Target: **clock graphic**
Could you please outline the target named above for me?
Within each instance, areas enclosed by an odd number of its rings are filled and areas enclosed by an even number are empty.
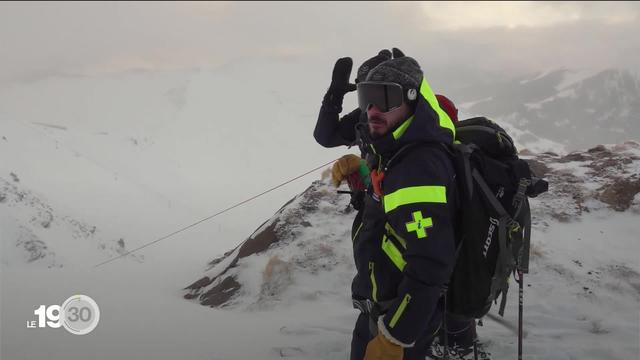
[[[98,324],[100,316],[100,311],[96,302],[90,297],[86,295],[73,295],[66,300],[62,305],[60,310],[61,314],[62,326],[69,332],[76,335],[84,335],[90,333]]]

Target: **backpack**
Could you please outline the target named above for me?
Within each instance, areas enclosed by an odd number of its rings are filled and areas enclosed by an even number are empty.
[[[548,183],[531,172],[528,163],[517,156],[517,150],[512,139],[502,127],[484,116],[456,122],[456,140],[454,144],[426,142],[404,145],[385,165],[385,171],[411,149],[421,146],[444,148],[454,163],[458,189],[457,210],[457,222],[455,226],[456,260],[447,288],[444,292],[448,314],[463,319],[481,318],[487,314],[492,305],[501,296],[499,314],[503,316],[511,273],[518,274],[520,284],[523,274],[528,274],[531,225],[531,215],[528,197],[534,197],[548,190]]]
[[[503,316],[511,273],[519,275],[518,283],[522,281],[522,274],[528,274],[531,225],[531,214],[528,199],[548,190],[548,183],[532,174],[527,162],[518,158],[513,141],[503,128],[487,118],[480,117],[456,122],[456,145],[446,145],[455,165],[459,193],[458,214],[458,223],[456,227],[456,261],[446,293],[446,303],[449,314],[467,319],[480,318],[487,314],[491,306],[501,296],[499,314]]]
[[[499,314],[503,317],[511,274],[518,275],[519,290],[518,355],[522,357],[523,323],[523,274],[528,273],[531,229],[531,214],[528,199],[548,191],[548,183],[534,174],[525,160],[519,159],[513,140],[501,126],[483,116],[456,122],[456,140],[454,144],[428,142],[407,144],[392,156],[383,168],[385,172],[410,149],[420,146],[439,147],[452,158],[455,169],[458,194],[456,201],[457,217],[455,227],[456,259],[449,282],[443,292],[444,303],[447,310],[443,320],[444,333],[448,334],[446,318],[450,316],[463,320],[480,319],[486,315],[494,302],[501,296]],[[445,354],[448,354],[447,336],[444,337]],[[375,170],[371,172],[373,185],[377,174]],[[474,340],[474,354],[478,352]]]

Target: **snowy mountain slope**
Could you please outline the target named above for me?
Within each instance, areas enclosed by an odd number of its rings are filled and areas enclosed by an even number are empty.
[[[116,358],[195,359],[260,359],[265,348],[274,356],[291,351],[287,335],[270,332],[274,316],[284,318],[291,314],[276,311],[261,315],[205,312],[182,299],[180,286],[189,281],[212,252],[220,254],[276,210],[281,203],[307,186],[309,177],[290,184],[259,199],[137,253],[98,268],[92,266],[118,254],[122,238],[125,250],[133,249],[223,209],[341,155],[345,149],[319,149],[311,135],[320,101],[327,81],[323,73],[308,73],[307,64],[276,63],[270,64],[240,61],[215,71],[164,73],[139,72],[80,77],[57,77],[0,89],[0,189],[8,182],[5,203],[0,202],[0,328],[0,359],[112,359]],[[24,326],[39,304],[60,304],[71,295],[81,293],[93,297],[102,308],[101,322],[93,333],[82,338],[70,336],[62,330],[28,329]],[[295,332],[299,326],[318,323],[303,305],[290,308],[298,314],[282,333]],[[239,355],[225,346],[242,336],[250,336],[259,347],[247,348]],[[316,331],[340,340],[345,330],[327,322]],[[73,221],[96,235],[74,237],[75,226],[67,224]],[[48,227],[41,225],[49,211],[54,219]],[[221,324],[239,324],[223,334]],[[338,320],[346,319],[350,311],[339,314]],[[28,201],[17,201],[22,193]],[[187,337],[184,329],[194,329]],[[32,251],[37,259],[30,261]]]
[[[516,148],[537,153],[552,152],[562,154],[567,153],[567,145],[540,136],[529,130],[525,130],[512,124],[509,120],[509,118],[504,118],[499,121],[499,125],[506,131],[513,140]]]
[[[561,156],[553,153],[522,155],[530,161],[536,172],[550,181],[550,191],[532,200],[534,232],[532,242],[532,271],[526,278],[525,358],[564,359],[631,359],[638,354],[637,334],[640,330],[636,316],[640,298],[640,266],[637,256],[640,245],[635,234],[635,224],[640,217],[640,143],[628,142],[620,145],[602,146]],[[288,203],[239,246],[209,263],[202,277],[185,288],[185,298],[195,300],[204,305],[223,308],[232,313],[280,311],[303,304],[320,312],[319,319],[349,306],[350,283],[354,270],[350,256],[350,228],[353,215],[345,210],[349,199],[339,194],[324,180],[315,182],[308,189]],[[517,290],[511,291],[505,319],[506,327],[491,318],[485,319],[485,326],[479,329],[481,339],[497,359],[515,356],[516,335],[511,330],[517,319]],[[289,350],[293,358],[330,358],[313,347],[313,339],[320,340],[321,332],[310,326],[290,333],[293,343],[306,343]],[[344,339],[334,346],[345,349],[349,339]],[[326,301],[335,304],[327,309],[322,306]],[[273,330],[283,331],[275,322]]]
[[[34,264],[45,264],[49,266],[87,266],[119,254],[137,245],[157,222],[156,218],[169,217],[171,210],[166,200],[148,191],[144,187],[118,176],[117,172],[105,168],[86,158],[76,151],[66,148],[64,144],[48,136],[41,126],[5,119],[3,123],[0,144],[0,212],[3,251],[2,256],[3,267],[23,267],[20,258]],[[138,216],[142,212],[147,213],[145,217]],[[134,261],[142,258],[133,256]],[[170,225],[174,220],[167,220]]]
[[[30,191],[21,188],[18,180],[6,181],[0,177],[0,230],[3,237],[1,262],[3,267],[16,266],[22,266],[25,262],[48,267],[61,267],[65,264],[83,262],[91,253],[94,257],[98,252],[107,257],[117,256],[126,252],[125,242],[123,238],[117,239],[110,238],[95,226],[61,213]],[[139,259],[136,255],[131,255],[132,258]]]
[[[546,71],[529,77],[522,77],[479,85],[454,93],[452,98],[460,103],[462,112],[473,116],[482,115],[511,123],[522,129],[526,129],[537,136],[563,144],[571,150],[594,146],[600,143],[615,143],[640,138],[640,128],[638,118],[640,111],[640,78],[637,73],[628,70],[610,69],[598,72],[566,70]]]
[[[306,301],[320,297],[343,298],[344,294],[336,289],[347,289],[350,285],[350,277],[341,275],[351,273],[354,269],[350,255],[350,242],[343,240],[349,238],[352,218],[347,207],[349,200],[348,196],[337,194],[324,183],[317,180],[312,186],[288,203],[238,247],[224,256],[212,262],[204,277],[188,287],[187,299],[198,297],[202,304],[216,306],[222,305],[245,308],[261,308],[270,304],[286,305],[291,302]],[[295,276],[297,286],[291,286]],[[236,296],[239,289],[244,296]],[[327,281],[327,271],[332,281]],[[336,213],[344,215],[337,217]]]
[[[325,179],[314,183],[256,231],[250,238],[259,240],[254,246],[238,247],[227,256],[208,263],[204,270],[198,257],[182,254],[180,242],[164,244],[175,256],[158,259],[148,256],[143,264],[130,261],[115,262],[99,269],[61,268],[41,270],[32,266],[2,266],[1,340],[3,359],[104,359],[125,358],[242,360],[247,359],[343,359],[347,357],[352,327],[358,312],[350,307],[349,286],[353,273],[349,236],[353,213],[345,212],[349,198],[335,193]],[[637,342],[638,274],[636,223],[640,212],[640,196],[624,183],[634,183],[638,172],[638,144],[628,143],[565,155],[548,154],[528,155],[537,171],[551,181],[551,192],[533,201],[535,226],[531,272],[526,278],[525,303],[525,359],[633,359],[638,352]],[[37,303],[57,304],[76,292],[92,296],[101,307],[101,322],[93,333],[82,337],[70,336],[63,331],[25,329],[24,321],[32,318]],[[481,338],[496,358],[513,358],[516,336],[511,329],[516,321],[517,291],[511,291],[504,325],[487,317],[479,330]],[[231,293],[225,300],[214,290],[228,275],[236,278],[229,288],[219,287],[219,294]],[[201,299],[220,300],[221,308],[199,305]],[[197,250],[216,254],[218,247],[212,243]],[[189,289],[179,288],[205,276],[210,278]],[[612,211],[617,195],[628,205]],[[240,259],[230,269],[236,254]],[[192,235],[186,241],[197,243]],[[183,295],[194,298],[185,302]],[[605,196],[609,188],[616,190]]]
[[[47,138],[86,161],[111,173],[121,181],[136,187],[149,196],[157,198],[163,208],[170,207],[173,214],[170,219],[176,226],[166,228],[168,232],[247,198],[313,167],[343,155],[344,149],[321,149],[311,136],[323,94],[330,80],[331,60],[321,66],[313,63],[284,60],[266,60],[238,59],[215,68],[149,72],[137,71],[66,77],[53,77],[0,89],[0,135],[16,123],[30,128],[21,139]],[[242,213],[225,214],[216,223],[214,230],[226,233],[232,239],[247,235],[246,223],[257,224],[274,212],[292,194],[278,190],[269,194],[259,205],[245,208]],[[303,181],[291,184],[289,190],[295,193],[303,191],[307,183]],[[139,234],[151,241],[154,235],[165,235],[160,232]],[[355,107],[355,95],[349,95],[347,103]],[[22,157],[37,168],[35,157]],[[319,71],[308,72],[310,68],[326,68],[326,74]],[[106,204],[100,211],[117,208]],[[84,185],[101,183],[88,181]],[[151,223],[144,228],[154,228]]]
[[[138,253],[139,257],[124,258],[94,270],[91,266],[124,250],[138,247],[345,153],[345,148],[323,149],[310,136],[333,62],[329,59],[321,67],[304,62],[260,63],[244,59],[216,69],[169,72],[135,72],[94,76],[56,77],[0,89],[0,190],[5,200],[0,200],[0,293],[1,359],[121,359],[128,358],[179,359],[277,359],[283,357],[315,359],[343,359],[347,356],[352,326],[357,315],[348,296],[353,269],[348,239],[353,213],[346,212],[347,196],[339,196],[324,182],[313,183],[307,192],[310,176]],[[552,150],[558,154],[531,155],[532,159],[553,163],[551,171],[580,175],[552,180],[574,184],[563,193],[545,197],[535,206],[541,255],[527,291],[528,347],[537,355],[564,360],[595,349],[594,342],[611,344],[584,358],[626,359],[635,353],[631,335],[638,332],[632,318],[612,310],[614,304],[625,314],[637,312],[638,304],[629,291],[635,287],[637,245],[633,240],[638,196],[629,200],[635,184],[629,174],[620,173],[628,182],[614,182],[610,191],[598,190],[612,179],[597,179],[582,188],[584,180],[616,168],[588,166],[602,162],[637,164],[634,159],[587,152],[565,156],[564,146],[530,131],[506,124],[521,148],[537,152]],[[25,329],[37,304],[58,304],[76,292],[90,295],[99,303],[104,316],[93,334],[79,338],[57,331]],[[480,332],[495,354],[513,355],[515,336],[508,330],[488,318]],[[251,247],[238,248],[239,261],[222,275],[233,256],[221,257],[297,192],[303,192],[254,234],[260,254],[251,256]],[[573,259],[572,249],[597,249],[605,260],[587,253]],[[609,211],[607,204],[619,201],[630,206],[622,212]],[[620,239],[615,247],[600,247],[604,237]],[[221,309],[200,306],[198,299],[226,305]],[[352,93],[346,97],[345,110],[356,106]],[[586,285],[598,298],[581,297]],[[587,199],[579,206],[571,202],[575,194]],[[201,284],[185,291],[183,287],[207,276]],[[516,312],[510,307],[506,320],[513,324]],[[202,268],[202,264],[215,255],[219,259]],[[578,304],[570,309],[556,304]],[[615,156],[619,149],[606,146]]]

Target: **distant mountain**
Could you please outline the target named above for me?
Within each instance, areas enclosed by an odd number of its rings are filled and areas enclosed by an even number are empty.
[[[603,143],[617,143],[627,140],[640,139],[640,78],[636,73],[625,70],[610,69],[595,73],[563,70],[545,72],[531,76],[493,82],[488,81],[469,85],[464,88],[457,88],[454,95],[464,113],[488,116],[500,121],[507,122],[536,135],[562,144],[571,150],[588,147]]]

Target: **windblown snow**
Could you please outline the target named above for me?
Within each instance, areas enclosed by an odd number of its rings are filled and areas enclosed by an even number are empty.
[[[586,151],[560,155],[551,152],[537,155],[525,155],[537,173],[551,181],[550,192],[532,200],[534,231],[533,235],[531,273],[526,276],[525,304],[526,358],[557,359],[631,359],[638,354],[638,306],[640,302],[640,279],[635,224],[640,214],[640,143],[629,142],[619,145],[598,146]],[[321,319],[330,314],[337,316],[349,305],[347,294],[354,270],[350,260],[350,225],[354,214],[348,211],[348,199],[336,193],[326,180],[317,181],[274,215],[272,219],[233,251],[214,261],[201,279],[187,287],[185,297],[209,306],[223,308],[230,312],[265,312],[288,309],[314,302],[322,312]],[[492,313],[479,329],[481,339],[496,359],[516,356],[517,290],[511,291],[504,320]],[[292,337],[290,351],[293,357],[314,358],[341,358],[338,354],[317,350],[313,345],[320,335],[316,327],[308,325],[311,329],[286,330],[286,334]],[[348,335],[336,348],[342,347],[342,358],[347,357]],[[345,320],[338,323],[341,332],[348,334],[351,323]],[[290,326],[282,322],[281,333]],[[325,309],[326,301],[335,304]]]
[[[181,74],[129,74],[118,77],[55,79],[3,90],[0,105],[0,346],[2,359],[212,359],[223,360],[272,359],[347,359],[353,324],[358,313],[351,305],[350,285],[354,272],[350,234],[354,213],[347,208],[349,200],[316,173],[153,246],[101,267],[92,266],[181,228],[343,154],[345,149],[324,150],[310,138],[326,79],[297,64],[262,65],[261,82],[250,89],[259,102],[249,107],[241,95],[259,72],[248,64],[229,65],[212,72]],[[531,271],[525,278],[525,359],[638,359],[640,354],[640,246],[636,229],[640,214],[640,145],[632,140],[566,153],[566,145],[520,123],[526,119],[505,111],[503,123],[535,170],[550,182],[550,192],[532,200],[534,222]],[[100,325],[89,335],[73,336],[60,329],[27,329],[25,322],[35,319],[34,310],[40,305],[60,304],[73,294],[87,294],[97,301],[101,311]],[[504,319],[491,315],[478,330],[481,339],[496,360],[516,356],[517,293],[514,282]],[[595,80],[591,74],[572,78],[561,90],[576,88],[577,96],[589,96],[588,85],[602,77],[634,90],[638,82],[623,73],[607,72]],[[489,94],[465,110],[482,108],[482,103],[499,101],[500,96]],[[534,86],[555,73],[538,74],[523,85]],[[635,99],[622,99],[620,103],[634,110]],[[316,94],[318,101],[310,106],[308,94]],[[304,85],[297,80],[304,76],[313,77]],[[285,71],[292,75],[284,80],[277,76]],[[572,117],[563,130],[576,124]],[[283,90],[307,86],[298,92]],[[539,115],[549,104],[542,102]],[[566,100],[555,100],[562,107]]]

